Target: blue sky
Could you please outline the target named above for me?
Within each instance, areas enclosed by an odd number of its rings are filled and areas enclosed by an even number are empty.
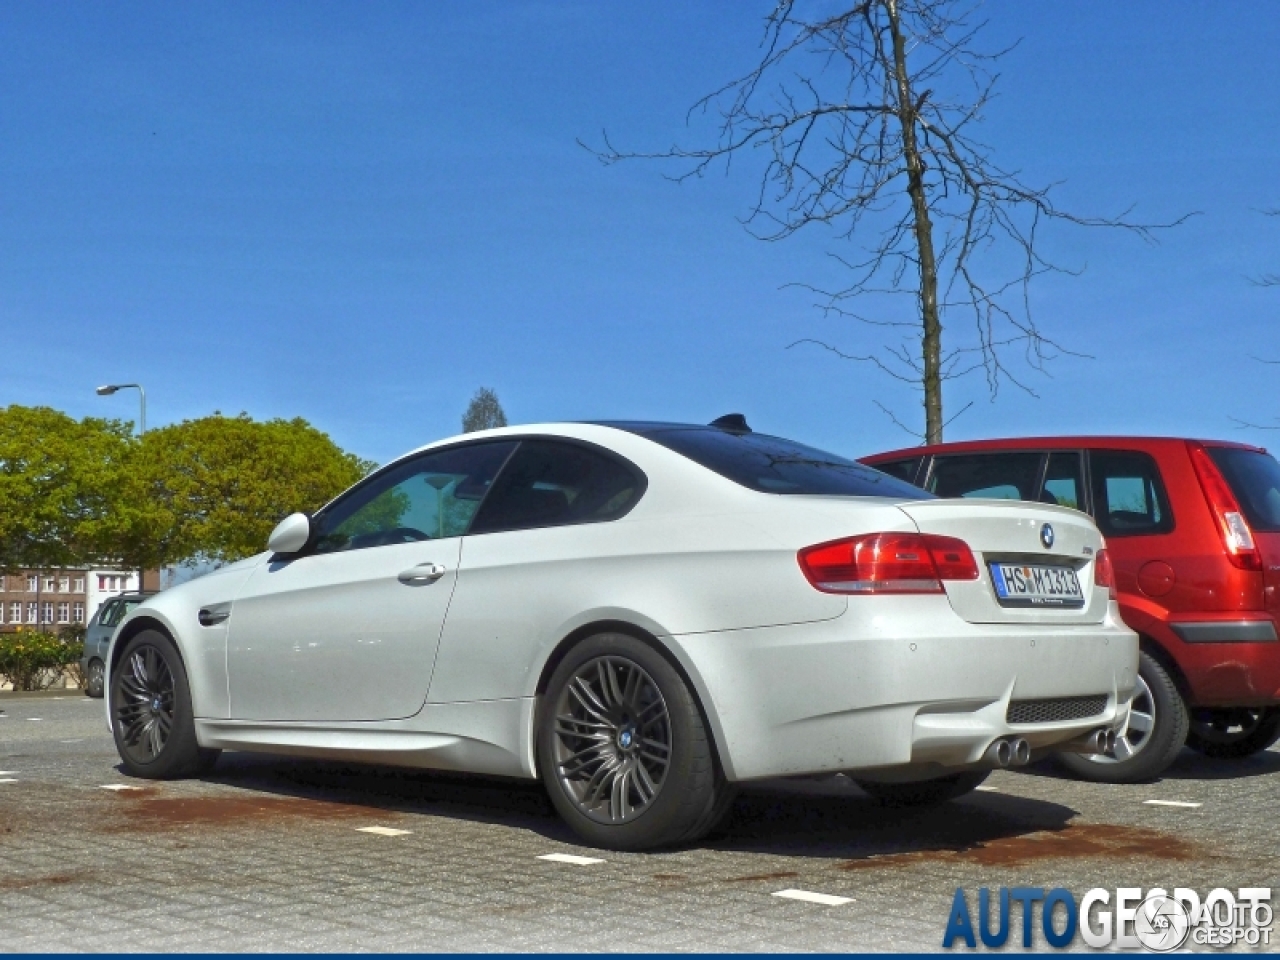
[[[741,410],[756,427],[856,456],[912,442],[873,403],[919,421],[916,396],[869,368],[787,344],[814,335],[858,351],[868,331],[824,319],[791,283],[830,280],[839,243],[816,232],[773,245],[750,238],[739,224],[756,182],[748,168],[676,186],[645,162],[604,168],[575,143],[607,129],[616,143],[642,150],[702,141],[707,128],[684,126],[688,105],[753,64],[766,3],[396,3],[40,4],[0,2],[0,403],[47,404],[77,415],[135,416],[136,394],[95,397],[99,382],[144,382],[152,426],[214,412],[308,418],[346,448],[378,461],[455,431],[469,396],[482,384],[496,389],[512,420],[632,418],[702,421]],[[1059,432],[1190,434],[1272,442],[1270,432],[1238,429],[1231,417],[1264,422],[1280,415],[1276,368],[1251,357],[1280,358],[1280,289],[1253,286],[1249,276],[1280,271],[1280,221],[1258,211],[1280,205],[1280,12],[1271,4],[1031,4],[997,0],[986,5],[992,47],[1020,36],[981,134],[1003,162],[1034,183],[1063,182],[1055,195],[1070,210],[1108,215],[1130,206],[1150,221],[1203,211],[1156,246],[1098,230],[1053,233],[1047,250],[1084,274],[1048,278],[1034,289],[1034,310],[1047,333],[1095,359],[1064,358],[1030,381],[1040,399],[1005,389],[992,404],[978,378],[948,386],[949,410],[975,402],[948,430],[948,439]]]

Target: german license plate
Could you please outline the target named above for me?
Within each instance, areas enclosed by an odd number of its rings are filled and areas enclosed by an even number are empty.
[[[1043,607],[1076,608],[1084,606],[1083,594],[1075,571],[1066,566],[1008,563],[990,563],[992,580],[999,603],[1007,607]]]

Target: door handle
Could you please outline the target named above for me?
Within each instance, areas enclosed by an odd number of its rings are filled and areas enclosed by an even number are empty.
[[[444,565],[433,563],[427,563],[418,565],[401,572],[398,576],[399,581],[406,584],[419,584],[432,583],[438,580],[448,571]]]

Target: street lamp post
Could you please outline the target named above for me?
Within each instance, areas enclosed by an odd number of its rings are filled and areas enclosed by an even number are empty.
[[[145,391],[141,385],[136,383],[128,383],[130,384],[104,385],[97,388],[96,393],[101,396],[106,396],[114,394],[122,389],[131,388],[137,389],[140,394],[140,412],[139,435],[145,433],[146,427],[146,404]]]
[[[134,383],[98,386],[96,393],[100,396],[107,396],[112,395],[122,389],[131,388],[138,389],[140,396],[140,415],[138,435],[141,437],[146,431],[146,404],[145,391],[141,384]],[[138,591],[142,591],[144,579],[144,569],[139,569]]]

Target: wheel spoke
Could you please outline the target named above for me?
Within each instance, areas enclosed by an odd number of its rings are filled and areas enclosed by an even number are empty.
[[[666,717],[667,712],[665,702],[660,698],[647,705],[637,713],[636,722],[639,727],[645,728]]]
[[[634,772],[634,777],[637,788],[641,795],[643,804],[647,804],[656,794],[658,789],[644,764],[640,762],[635,765]]]
[[[1114,754],[1116,760],[1122,762],[1130,757],[1136,752],[1133,747],[1127,736],[1127,735],[1117,737],[1115,743]]]
[[[1131,731],[1136,731],[1145,734],[1150,732],[1153,726],[1152,717],[1148,714],[1135,711],[1131,711],[1129,719],[1128,728]]]
[[[610,795],[610,818],[615,821],[622,821],[628,818],[630,811],[628,800],[628,787],[629,771],[623,766],[612,779]]]
[[[583,678],[579,677],[574,679],[569,690],[588,713],[596,720],[612,726],[608,716],[608,709],[597,697]]]
[[[561,771],[563,776],[572,777],[583,770],[591,764],[601,760],[606,757],[611,746],[611,742],[602,742],[593,744],[561,762]]]
[[[618,680],[616,663],[612,660],[603,660],[602,665],[602,671],[604,678],[603,690],[607,699],[612,701],[613,705],[620,706],[625,705],[621,687]]]
[[[642,672],[632,667],[628,674],[621,698],[623,705],[634,712],[639,708],[638,693],[641,687]]]

